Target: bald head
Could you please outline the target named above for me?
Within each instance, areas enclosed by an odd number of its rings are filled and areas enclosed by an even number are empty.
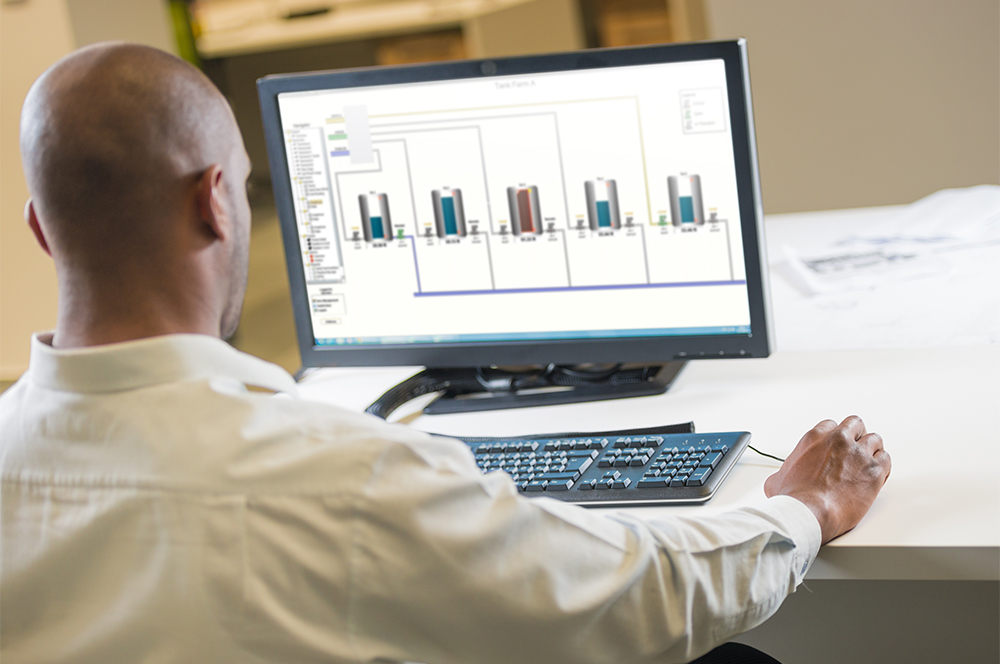
[[[32,87],[23,106],[21,122],[21,153],[30,191],[56,242],[63,237],[72,242],[74,230],[85,230],[89,237],[101,236],[104,229],[113,230],[114,237],[134,237],[141,232],[155,230],[156,219],[170,213],[179,203],[177,193],[183,179],[194,177],[210,165],[224,160],[239,138],[226,100],[198,70],[177,58],[151,48],[129,44],[104,44],[81,50],[53,65]]]
[[[221,270],[242,271],[242,284],[229,285],[229,297],[240,296],[245,283],[246,237],[233,241],[225,223],[249,217],[244,188],[249,166],[238,129],[226,99],[200,71],[176,57],[145,46],[109,42],[79,50],[53,65],[33,85],[22,108],[20,147],[40,240],[54,257],[59,275],[61,301],[73,297],[73,283],[91,283],[91,291],[113,293],[126,287],[166,291],[173,288],[212,290],[208,274],[199,284],[183,283],[199,255],[210,249]],[[213,244],[227,234],[222,254]],[[213,300],[213,293],[196,293],[203,301]],[[136,293],[137,298],[156,294]]]

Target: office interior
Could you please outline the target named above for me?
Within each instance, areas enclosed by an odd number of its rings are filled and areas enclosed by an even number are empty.
[[[994,0],[840,0],[832,3],[815,0],[433,0],[199,0],[190,5],[200,65],[231,101],[253,163],[252,194],[254,213],[250,276],[243,319],[233,345],[295,371],[299,363],[279,227],[273,205],[254,81],[266,74],[524,54],[702,39],[747,38],[765,215],[909,204],[940,189],[1000,183],[1000,5]],[[76,48],[109,38],[139,42],[179,52],[173,4],[162,0],[3,0],[0,4],[0,379],[5,387],[26,369],[30,333],[54,327],[57,288],[51,262],[37,247],[21,215],[27,196],[17,145],[19,108],[31,83],[46,67]],[[813,581],[789,599],[776,617],[743,639],[788,662],[949,661],[955,639],[971,641],[969,661],[999,661],[998,583],[987,581]]]

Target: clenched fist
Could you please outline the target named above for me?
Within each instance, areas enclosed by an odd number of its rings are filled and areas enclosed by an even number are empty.
[[[892,461],[884,448],[881,436],[866,431],[863,421],[858,416],[850,416],[839,424],[831,420],[822,421],[804,435],[778,471],[766,480],[764,487],[766,496],[788,495],[801,501],[813,511],[820,523],[824,544],[855,527],[870,508],[889,475]]]

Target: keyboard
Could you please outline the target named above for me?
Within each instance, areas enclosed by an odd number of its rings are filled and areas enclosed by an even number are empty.
[[[587,506],[612,506],[648,504],[704,503],[714,495],[750,442],[750,435],[747,431],[703,434],[677,434],[609,435],[538,438],[459,438],[472,448],[479,468],[485,473],[500,471],[510,475],[520,492],[529,497],[544,496]]]

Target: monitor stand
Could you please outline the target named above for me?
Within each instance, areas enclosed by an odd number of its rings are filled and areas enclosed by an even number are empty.
[[[424,372],[430,380],[439,378],[447,386],[439,396],[422,410],[427,414],[444,414],[575,403],[661,394],[666,392],[687,361],[670,361],[651,365],[616,365],[608,370],[586,370],[570,367],[539,367],[517,372],[488,368],[448,369],[429,369]]]

